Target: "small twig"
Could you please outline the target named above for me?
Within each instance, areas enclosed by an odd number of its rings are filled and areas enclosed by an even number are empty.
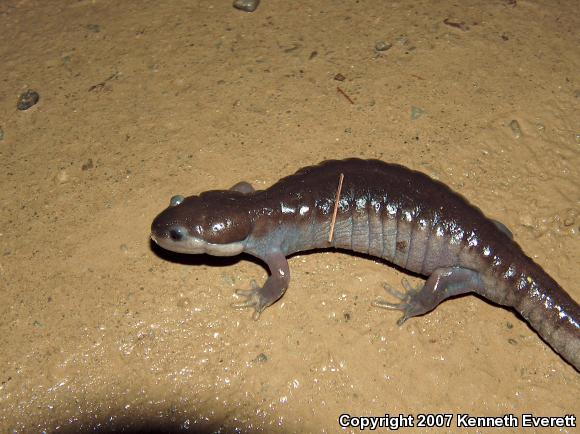
[[[335,204],[332,218],[331,223],[328,242],[332,242],[336,220],[338,208],[340,197],[342,187],[344,178],[344,174],[342,172],[340,175],[338,187],[336,194],[335,200]]]
[[[449,18],[445,18],[447,19],[444,19],[443,23],[450,27],[457,28],[463,31],[467,31],[470,29],[468,25],[467,25],[463,22],[454,22],[449,19]]]
[[[88,90],[90,92],[94,90],[99,90],[103,89],[108,81],[115,79],[120,75],[118,74],[120,73],[116,72],[110,76],[103,81],[95,85],[91,86]]]
[[[354,104],[354,102],[338,85],[337,87],[337,91],[341,94],[352,104]]]

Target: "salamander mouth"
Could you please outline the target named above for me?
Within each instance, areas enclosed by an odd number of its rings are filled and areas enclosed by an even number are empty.
[[[207,243],[203,240],[189,236],[185,236],[179,239],[177,239],[168,232],[165,234],[160,234],[153,232],[151,234],[151,239],[158,245],[164,249],[178,253],[193,254],[201,254],[206,253],[206,247]]]
[[[245,245],[243,241],[225,244],[214,244],[188,234],[187,233],[167,231],[161,235],[153,231],[150,236],[155,243],[164,249],[178,253],[191,254],[207,254],[217,256],[234,256],[243,252]]]

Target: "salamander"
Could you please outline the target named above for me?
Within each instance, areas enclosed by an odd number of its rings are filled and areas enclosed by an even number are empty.
[[[253,309],[256,320],[262,311],[282,297],[289,285],[290,274],[287,256],[305,250],[331,248],[344,249],[380,258],[412,272],[428,277],[417,289],[404,282],[404,292],[387,286],[387,292],[398,300],[394,303],[379,298],[374,306],[403,311],[399,324],[412,317],[425,314],[450,297],[473,292],[497,304],[512,308],[522,316],[540,337],[576,369],[580,372],[580,307],[568,293],[521,249],[505,226],[484,216],[481,210],[443,184],[418,171],[377,160],[348,159],[327,161],[301,169],[264,190],[255,190],[249,183],[240,182],[228,190],[214,190],[187,197],[173,196],[170,205],[152,221],[151,239],[162,248],[179,253],[230,256],[245,252],[263,261],[269,269],[269,276],[262,287],[252,281],[250,289],[235,291],[245,299],[233,307]],[[339,178],[344,179],[339,190]]]

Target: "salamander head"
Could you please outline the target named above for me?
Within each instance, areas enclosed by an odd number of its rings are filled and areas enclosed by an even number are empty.
[[[154,219],[151,228],[151,239],[161,247],[168,250],[181,253],[196,254],[206,253],[217,256],[233,256],[242,252],[247,238],[252,230],[253,222],[245,195],[236,191],[224,190],[206,192],[199,195],[185,198],[181,196],[175,196],[171,198],[170,205]]]

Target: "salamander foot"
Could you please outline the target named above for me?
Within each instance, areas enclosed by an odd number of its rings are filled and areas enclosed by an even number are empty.
[[[424,285],[419,284],[417,287],[413,287],[406,278],[402,278],[401,283],[406,292],[399,291],[388,284],[384,282],[383,287],[388,294],[401,301],[398,303],[392,303],[380,298],[371,303],[373,306],[386,309],[399,310],[403,312],[403,316],[396,322],[400,326],[409,318],[420,315],[428,311],[422,306],[420,298],[421,291]]]
[[[273,250],[263,258],[271,272],[270,275],[261,288],[254,279],[250,282],[251,290],[236,290],[236,295],[247,298],[246,300],[238,303],[233,303],[231,307],[238,308],[254,308],[253,320],[257,320],[264,309],[271,305],[281,298],[288,286],[290,279],[290,272],[288,267],[288,263],[284,255],[278,250]]]
[[[403,316],[396,323],[401,326],[407,319],[424,314],[432,310],[441,302],[450,297],[472,292],[482,288],[483,284],[480,275],[475,271],[470,269],[459,267],[437,268],[429,277],[425,283],[414,288],[409,283],[404,277],[402,280],[402,284],[406,292],[399,291],[385,284],[384,287],[389,294],[400,300],[400,303],[392,303],[385,300],[379,299],[373,302],[374,306],[382,308],[399,310],[403,312]]]
[[[234,293],[238,296],[247,298],[246,300],[238,302],[231,303],[231,307],[238,309],[250,308],[254,308],[255,310],[252,316],[253,320],[258,320],[261,313],[267,306],[262,297],[260,291],[261,289],[255,280],[252,279],[250,282],[251,289],[247,290],[241,289],[237,289]]]

